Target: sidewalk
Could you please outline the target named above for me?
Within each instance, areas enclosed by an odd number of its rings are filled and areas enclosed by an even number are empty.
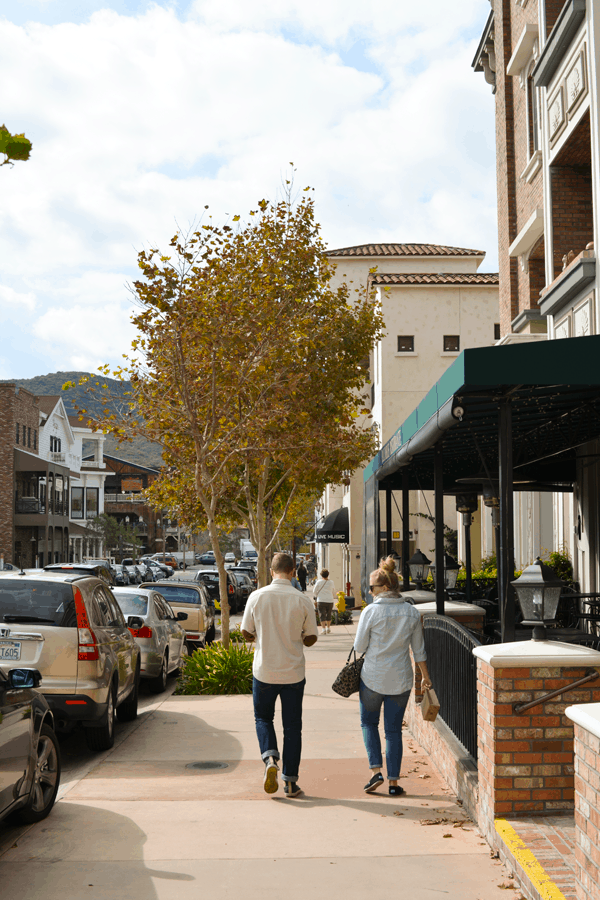
[[[344,701],[331,691],[331,685],[351,648],[355,626],[337,626],[307,651],[307,683],[304,708],[304,741],[300,783],[305,792],[302,798],[286,801],[282,790],[270,797],[262,789],[262,771],[254,728],[251,697],[168,697],[92,771],[72,786],[47,820],[25,832],[0,859],[0,877],[5,895],[13,900],[27,900],[43,895],[44,900],[79,900],[82,896],[104,900],[198,900],[199,896],[269,900],[330,899],[334,895],[352,900],[400,895],[416,900],[439,897],[449,900],[517,900],[520,896],[502,863],[490,857],[490,850],[436,774],[417,744],[407,735],[401,782],[408,796],[393,800],[385,793],[366,795],[361,790],[369,775],[360,729],[357,696]],[[226,764],[226,768],[201,769],[187,768],[195,762]]]

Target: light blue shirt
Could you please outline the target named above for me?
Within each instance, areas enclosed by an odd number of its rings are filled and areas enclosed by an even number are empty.
[[[353,647],[357,654],[365,653],[361,677],[365,685],[375,692],[386,695],[399,694],[411,689],[413,684],[413,671],[409,652],[411,648],[415,662],[426,661],[426,656],[421,618],[416,607],[390,592],[383,592],[362,611]]]

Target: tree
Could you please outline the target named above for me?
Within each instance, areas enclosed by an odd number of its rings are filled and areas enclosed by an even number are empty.
[[[166,468],[147,493],[158,507],[175,509],[186,524],[206,522],[220,575],[223,642],[228,645],[228,610],[224,559],[219,544],[219,526],[235,518],[246,522],[259,556],[260,583],[266,583],[266,557],[298,489],[319,491],[325,483],[338,481],[344,470],[353,470],[375,452],[377,439],[368,422],[362,395],[366,374],[362,362],[382,332],[382,316],[372,296],[358,289],[352,301],[346,284],[333,291],[329,284],[332,274],[314,215],[314,201],[306,192],[297,204],[288,195],[278,203],[260,202],[244,225],[218,227],[209,222],[189,236],[174,235],[169,256],[153,249],[139,253],[138,263],[145,279],[133,285],[140,311],[132,318],[140,333],[126,366],[112,374],[133,384],[128,413],[124,418],[110,411],[110,399],[104,398],[106,414],[94,423],[125,440],[137,433],[163,444]],[[100,380],[91,388],[101,390]]]
[[[5,165],[14,165],[13,161],[25,161],[29,159],[32,146],[31,142],[26,138],[24,134],[11,134],[4,124],[0,128],[0,153],[5,157],[0,166]]]
[[[140,547],[140,540],[134,529],[128,525],[119,522],[116,518],[105,513],[103,513],[96,517],[89,523],[92,529],[101,537],[104,547],[108,550],[125,547],[130,548],[135,556],[135,551]]]

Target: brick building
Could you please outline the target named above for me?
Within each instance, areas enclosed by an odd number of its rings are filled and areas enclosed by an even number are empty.
[[[600,176],[598,59],[600,55],[600,4],[595,0],[494,0],[473,64],[493,89],[496,117],[500,322],[502,344],[582,337],[599,333],[599,277],[595,249],[600,221],[600,207],[597,201]],[[517,505],[517,530],[527,535],[533,508],[541,521],[551,521],[553,548],[568,547],[583,591],[600,590],[600,519],[596,499],[600,483],[599,444],[596,440],[579,448],[577,479],[572,491],[540,499],[524,494]],[[561,373],[561,380],[568,380],[568,373]]]

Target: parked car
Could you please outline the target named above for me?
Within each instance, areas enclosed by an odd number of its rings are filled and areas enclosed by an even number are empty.
[[[195,581],[199,584],[204,584],[216,609],[220,611],[219,574],[217,570],[200,570],[195,577]],[[227,571],[227,590],[229,598],[230,611],[234,613],[238,612],[242,605],[240,593],[237,582],[230,573],[230,571]]]
[[[114,573],[103,565],[94,563],[59,563],[55,564],[50,564],[44,567],[43,571],[52,572],[54,571],[59,572],[85,574],[100,578],[111,586],[116,583]]]
[[[258,575],[256,567],[253,564],[240,562],[236,566],[231,568],[230,571],[234,574],[237,572],[243,572],[249,577],[253,585],[253,589],[256,589],[258,581]]]
[[[129,574],[126,567],[121,564],[115,564],[113,567],[113,573],[115,581],[115,586],[126,586],[130,584]]]
[[[174,573],[173,568],[156,560],[152,557],[142,557],[139,564],[151,566],[153,570],[160,580],[171,577]]]
[[[5,562],[4,562],[2,567],[0,571],[4,570],[5,571],[19,571],[18,567],[12,564]]]
[[[41,690],[49,704],[57,728],[69,729],[79,722],[84,726],[88,747],[93,750],[108,750],[114,743],[115,717],[122,721],[134,720],[137,714],[140,667],[140,652],[111,590],[103,579],[90,575],[70,572],[40,570],[38,574],[15,575],[0,572],[0,619],[2,655],[0,666],[5,672],[16,665],[38,668],[43,678]]]
[[[140,573],[135,565],[123,564],[126,570],[128,575],[130,584],[141,584],[144,580]]]
[[[154,568],[146,563],[142,562],[136,564],[137,570],[141,577],[140,584],[144,582],[161,580],[162,572],[158,568]]]
[[[52,713],[46,700],[37,688],[41,682],[41,675],[37,669],[23,668],[10,668],[6,671],[0,670],[0,808],[0,819],[14,813],[17,820],[27,824],[41,821],[50,813],[55,801],[60,781],[61,764],[60,751],[55,733]],[[14,654],[13,642],[0,640],[0,660],[5,652],[9,657]]]
[[[164,554],[161,553],[154,556],[153,559],[160,564],[170,566],[174,572],[180,568],[179,564],[177,560],[173,555],[168,553]]]
[[[201,583],[195,584],[191,582],[159,582],[153,585],[145,584],[141,588],[151,588],[160,593],[175,613],[184,612],[188,617],[184,624],[187,645],[189,654],[201,648],[207,643],[211,643],[215,637],[215,606],[206,587]]]
[[[215,565],[216,561],[215,556],[213,551],[207,551],[199,556],[197,560],[199,564],[204,565]]]
[[[244,607],[249,596],[254,590],[254,586],[250,578],[245,572],[241,571],[230,570],[238,585],[238,595]]]
[[[186,639],[185,623],[189,615],[182,611],[175,613],[161,594],[151,588],[116,588],[114,594],[127,621],[131,632],[141,651],[141,678],[148,680],[150,689],[159,694],[166,689],[168,675],[178,671],[183,658],[188,654]]]

